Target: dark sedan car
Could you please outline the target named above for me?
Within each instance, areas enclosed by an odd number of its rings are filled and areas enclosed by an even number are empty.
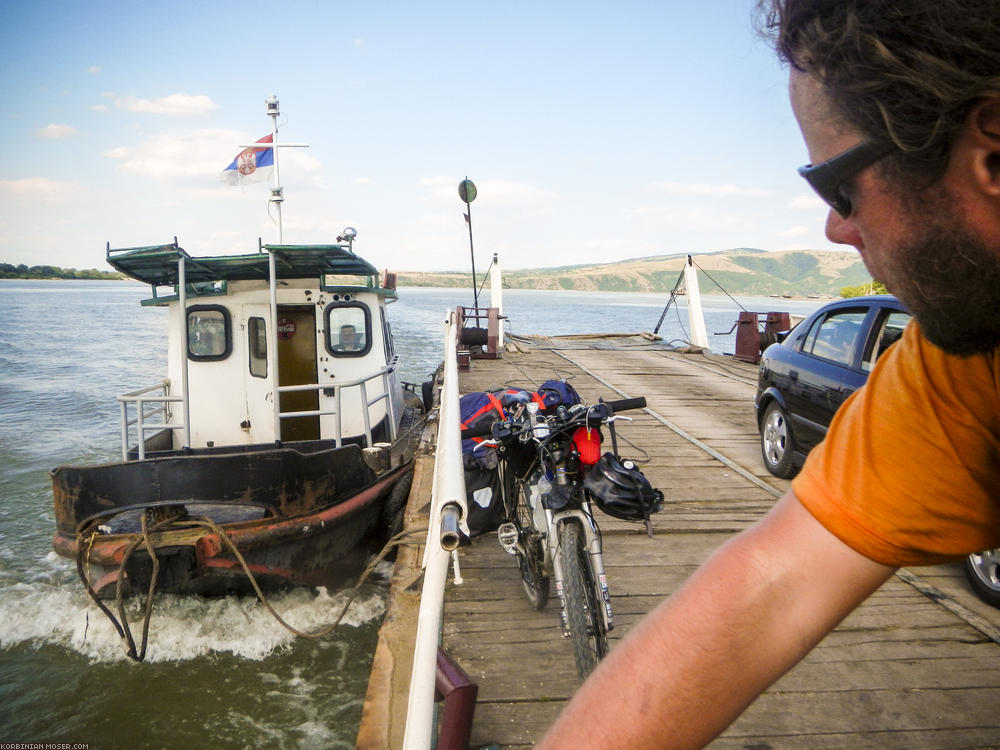
[[[775,475],[786,479],[794,476],[808,452],[823,439],[833,415],[846,398],[864,384],[877,358],[900,337],[910,315],[896,297],[878,295],[841,300],[825,305],[794,328],[784,340],[767,348],[760,361],[757,393],[755,399],[762,455],[766,468]]]
[[[777,477],[790,478],[795,475],[808,452],[823,439],[833,415],[844,400],[864,383],[877,358],[901,336],[910,316],[901,303],[892,296],[869,296],[838,301],[824,306],[795,327],[784,340],[767,347],[760,360],[757,393],[755,399],[762,457],[768,470]],[[1000,548],[971,555],[964,561],[964,571],[972,587],[983,600],[1000,608]]]

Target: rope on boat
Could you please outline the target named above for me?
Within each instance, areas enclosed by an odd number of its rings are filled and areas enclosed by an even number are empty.
[[[115,627],[119,636],[125,643],[125,649],[128,656],[137,661],[144,661],[148,639],[148,628],[152,610],[152,600],[159,569],[159,562],[150,540],[150,532],[159,530],[183,518],[183,511],[174,511],[170,516],[157,520],[151,530],[148,525],[148,511],[141,515],[141,533],[136,535],[126,550],[120,567],[116,584],[116,605],[121,619],[116,618],[109,608],[101,601],[91,584],[85,562],[89,557],[95,539],[99,533],[96,520],[91,527],[86,547],[78,543],[77,568],[88,594]],[[123,596],[125,564],[137,547],[145,542],[151,557],[153,568],[145,609],[144,622],[141,648],[138,653],[124,607]],[[78,535],[78,541],[89,530],[84,528]]]
[[[152,604],[159,567],[159,562],[149,534],[153,531],[158,531],[175,524],[205,528],[218,536],[235,556],[251,584],[259,601],[281,626],[298,637],[317,639],[330,634],[341,622],[368,577],[394,548],[407,542],[411,536],[420,535],[424,538],[428,530],[427,526],[412,528],[397,534],[389,540],[362,573],[335,621],[319,630],[307,632],[295,628],[280,616],[266,597],[240,551],[224,531],[211,520],[203,517],[186,517],[181,511],[148,527],[146,511],[142,515],[142,531],[134,536],[123,557],[119,570],[116,589],[116,606],[120,619],[102,602],[92,587],[84,562],[88,557],[98,532],[95,528],[89,535],[86,545],[80,544],[77,559],[78,572],[90,596],[112,623],[125,644],[126,653],[129,658],[141,662],[145,657],[152,610]],[[144,608],[141,648],[137,651],[124,606],[124,575],[126,563],[137,548],[144,544],[151,558],[153,570]]]

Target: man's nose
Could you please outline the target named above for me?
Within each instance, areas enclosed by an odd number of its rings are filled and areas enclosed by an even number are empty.
[[[830,241],[837,244],[843,244],[853,246],[860,250],[863,243],[860,233],[857,227],[851,219],[842,217],[835,211],[831,209],[828,214],[825,230],[825,234]]]

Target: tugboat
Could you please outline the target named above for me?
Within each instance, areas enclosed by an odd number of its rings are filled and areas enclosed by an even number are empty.
[[[58,553],[75,560],[87,590],[110,617],[101,600],[158,592],[211,595],[276,589],[296,585],[336,585],[336,565],[374,534],[388,535],[399,524],[412,477],[412,461],[422,424],[423,403],[401,380],[386,307],[397,298],[394,273],[380,276],[375,267],[352,251],[357,231],[347,228],[334,245],[260,244],[256,253],[219,257],[193,257],[176,243],[107,251],[107,263],[131,278],[152,285],[152,296],[141,304],[168,308],[168,372],[161,382],[118,396],[121,407],[121,460],[97,466],[60,466],[52,471],[56,526],[53,546]]]

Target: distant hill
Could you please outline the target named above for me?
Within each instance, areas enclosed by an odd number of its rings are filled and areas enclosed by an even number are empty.
[[[700,290],[704,293],[728,293],[748,295],[838,296],[842,287],[869,283],[870,277],[857,253],[836,251],[798,250],[768,252],[757,249],[741,248],[691,256],[698,270]],[[686,253],[630,259],[612,263],[503,271],[504,288],[636,292],[668,292],[673,289],[687,258]],[[399,286],[464,287],[471,285],[470,272],[422,272],[400,271],[397,276]]]

